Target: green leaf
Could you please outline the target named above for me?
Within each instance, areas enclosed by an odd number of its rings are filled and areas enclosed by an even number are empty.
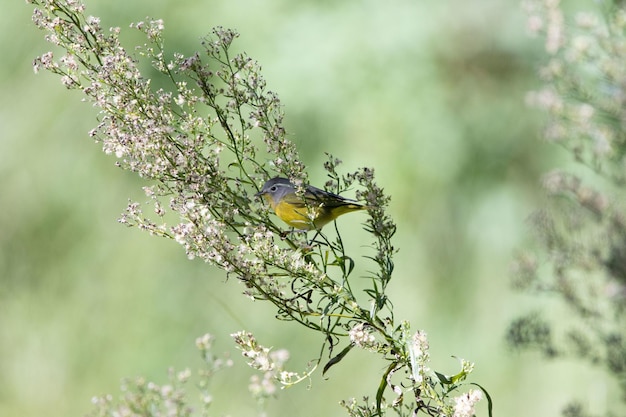
[[[462,371],[457,374],[452,376],[450,379],[451,379],[451,383],[453,383],[455,384],[463,380],[464,380],[467,375],[468,374],[464,371]]]
[[[469,383],[469,385],[473,385],[476,386],[481,389],[481,390],[485,395],[487,399],[488,403],[488,409],[489,417],[493,417],[493,402],[491,397],[486,389],[477,383]]]
[[[353,347],[354,345],[350,344],[345,348],[337,355],[330,359],[328,363],[324,366],[322,374],[323,376],[328,370],[328,369],[341,361],[345,356]]]
[[[445,375],[435,371],[435,373],[441,383],[444,384],[449,385],[453,383],[453,380],[449,377]]]
[[[353,259],[347,256],[344,256],[344,261],[348,260],[348,270],[346,274],[345,272],[345,276],[349,276],[353,270],[355,266],[355,263]]]
[[[348,256],[343,255],[345,256],[340,256],[335,258],[335,260],[327,265],[339,266],[344,274],[345,277],[349,276],[350,274],[353,270],[355,266],[355,263],[353,259]]]
[[[398,362],[392,362],[385,372],[381,379],[377,392],[376,397],[376,408],[378,415],[382,415],[381,410],[381,405],[385,388],[386,388],[388,375],[396,368]]]

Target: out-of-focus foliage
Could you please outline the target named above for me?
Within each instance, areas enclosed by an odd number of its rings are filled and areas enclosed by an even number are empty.
[[[502,341],[508,321],[536,302],[508,292],[507,271],[511,250],[521,244],[525,218],[541,197],[536,187],[541,173],[553,164],[554,150],[535,140],[540,123],[522,102],[526,91],[536,86],[534,63],[542,47],[525,37],[523,12],[510,3],[495,1],[392,2],[186,1],[88,2],[89,12],[102,17],[103,26],[123,26],[148,16],[165,19],[165,36],[173,50],[193,52],[209,28],[218,24],[239,30],[241,47],[261,62],[269,86],[278,92],[285,106],[287,130],[308,165],[321,168],[324,150],[340,157],[348,170],[361,166],[375,166],[391,199],[391,210],[398,224],[395,280],[389,289],[398,317],[405,317],[428,332],[432,349],[474,359],[477,364],[476,378],[490,389],[499,415],[555,415],[573,395],[599,409],[617,394],[607,385],[584,386],[580,380],[602,380],[603,375],[566,362],[544,365],[533,355],[510,355]],[[286,332],[273,323],[272,311],[241,297],[242,288],[201,262],[189,262],[178,246],[120,226],[115,222],[129,198],[140,199],[142,182],[115,168],[86,135],[94,126],[95,111],[59,85],[52,76],[31,74],[31,60],[48,49],[30,21],[31,6],[14,1],[3,8],[0,43],[4,64],[0,69],[0,173],[2,210],[0,220],[0,415],[80,415],[91,409],[90,396],[116,391],[121,376],[143,375],[166,382],[166,366],[192,366],[197,354],[192,342],[207,331],[218,337],[214,350],[230,350],[228,334],[244,328],[260,329],[290,351],[304,352],[316,341],[296,331]],[[308,391],[303,386],[281,393],[282,400],[268,405],[268,415],[319,415],[336,413],[339,400],[362,393],[362,381],[379,372],[382,362],[363,367],[368,355],[346,360],[354,365],[352,372],[330,374],[332,385],[317,377]],[[249,373],[216,381],[214,396],[231,400],[212,405],[215,414],[254,414],[253,404],[240,401]],[[362,237],[358,218],[345,218],[344,225],[354,227],[345,244],[358,248]],[[312,183],[320,186],[326,179],[321,170],[308,172]],[[454,370],[456,361],[440,359],[432,366]],[[292,358],[293,362],[310,360],[318,351]],[[304,408],[311,396],[326,399]],[[238,313],[254,307],[254,314]]]
[[[558,1],[524,1],[530,30],[543,36],[548,61],[540,72],[544,87],[528,94],[529,101],[549,115],[544,134],[545,139],[560,145],[571,153],[576,161],[590,168],[587,172],[579,169],[571,173],[556,169],[545,176],[543,184],[550,198],[546,207],[532,215],[531,221],[539,246],[535,253],[521,254],[514,265],[515,283],[525,292],[559,304],[566,316],[543,310],[535,311],[514,321],[508,332],[508,341],[514,346],[538,349],[550,357],[569,357],[604,368],[621,387],[623,401],[607,400],[610,411],[622,416],[626,408],[626,244],[626,218],[624,214],[625,154],[626,146],[624,97],[626,93],[626,35],[626,10],[621,2],[606,1],[573,14],[563,10]],[[565,411],[568,416],[596,415],[608,415],[605,406],[598,409],[578,400]]]

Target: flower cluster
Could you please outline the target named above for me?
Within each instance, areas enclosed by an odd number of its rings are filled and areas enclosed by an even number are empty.
[[[367,349],[368,348],[374,348],[376,339],[364,323],[360,323],[355,326],[349,331],[349,337],[352,344],[359,347]]]
[[[248,332],[241,331],[231,335],[244,357],[249,359],[248,364],[251,367],[262,372],[262,378],[255,374],[250,379],[249,389],[253,396],[260,399],[275,395],[278,384],[283,387],[295,384],[308,377],[312,371],[307,372],[303,375],[285,370],[285,365],[289,358],[289,352],[284,349],[273,351],[269,348],[260,345],[252,334]]]

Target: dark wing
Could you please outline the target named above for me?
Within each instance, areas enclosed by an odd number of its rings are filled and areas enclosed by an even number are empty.
[[[312,206],[318,206],[322,205],[326,207],[337,207],[345,205],[351,205],[355,204],[355,200],[351,200],[330,192],[328,192],[312,186],[307,186],[305,193],[305,198],[308,204]]]

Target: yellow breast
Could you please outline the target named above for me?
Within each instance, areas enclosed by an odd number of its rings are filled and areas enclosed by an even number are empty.
[[[281,201],[274,206],[274,211],[278,217],[290,226],[302,230],[312,230],[317,226],[317,222],[313,220],[317,217],[317,213],[314,212],[312,208],[307,209],[307,206],[299,206],[283,201]]]

